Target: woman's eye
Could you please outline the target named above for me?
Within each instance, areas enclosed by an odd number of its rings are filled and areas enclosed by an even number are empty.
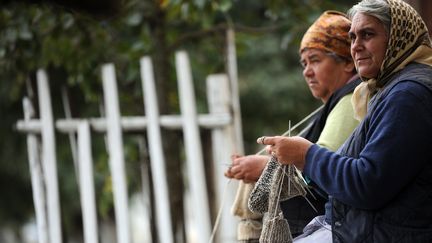
[[[363,35],[365,39],[371,38],[373,35],[373,33],[367,32],[365,33],[363,34],[365,35]]]

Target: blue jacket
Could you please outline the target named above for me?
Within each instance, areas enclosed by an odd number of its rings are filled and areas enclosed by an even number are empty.
[[[303,197],[299,196],[280,202],[281,209],[290,226],[290,230],[293,236],[294,237],[302,233],[305,226],[315,217],[324,213],[324,205],[327,201],[327,194],[321,190],[311,181],[309,185],[311,190],[314,192],[315,197],[308,193],[306,196],[311,204],[312,203],[317,212],[309,205]],[[362,80],[356,75],[352,77],[353,80],[337,90],[333,93],[325,104],[322,110],[315,116],[309,129],[301,136],[312,142],[317,142],[326,124],[328,116],[343,97],[353,92],[355,88]]]
[[[339,153],[334,153],[315,145],[310,148],[306,156],[305,173],[331,196],[330,200],[331,206],[326,214],[331,222],[334,242],[356,243],[361,242],[369,243],[380,242],[432,242],[432,80],[432,68],[421,64],[411,64],[394,75],[391,81],[371,99],[366,117],[343,146]]]

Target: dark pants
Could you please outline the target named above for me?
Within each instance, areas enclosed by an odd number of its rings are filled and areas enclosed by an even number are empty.
[[[324,209],[324,205],[328,199],[325,199],[321,196],[316,193],[314,195],[316,199],[311,196],[312,195],[307,194],[307,198],[314,206],[318,212],[315,211],[306,200],[306,199],[301,196],[298,196],[282,202],[280,204],[282,211],[284,216],[288,221],[293,238],[303,233],[303,228],[315,217],[319,215],[323,215],[325,211]]]

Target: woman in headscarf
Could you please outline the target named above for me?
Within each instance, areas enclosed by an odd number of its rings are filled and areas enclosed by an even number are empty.
[[[269,146],[268,150],[283,164],[294,164],[330,195],[330,200],[323,225],[317,225],[314,219],[305,229],[305,233],[294,240],[294,242],[348,242],[432,242],[432,152],[430,140],[432,136],[432,55],[431,42],[425,23],[413,8],[401,0],[364,0],[351,8],[348,14],[352,21],[350,32],[351,44],[351,52],[357,69],[364,82],[355,89],[353,103],[358,116],[363,120],[351,136],[338,152],[333,152],[299,137],[286,138],[282,137],[269,137],[257,140]]]
[[[309,128],[302,136],[310,141],[334,151],[345,141],[359,123],[353,116],[354,112],[350,101],[355,87],[361,82],[356,72],[350,53],[350,41],[348,34],[351,22],[345,14],[335,11],[325,11],[308,29],[303,36],[299,49],[300,61],[303,67],[303,76],[313,96],[325,103],[324,107],[314,118]],[[317,198],[307,194],[308,199],[318,211],[315,211],[301,195],[281,203],[281,207],[289,223],[291,232],[295,236],[301,234],[304,227],[310,220],[316,216],[324,213],[324,204],[327,200],[327,196],[320,197],[316,192]],[[247,203],[251,190],[246,190],[245,187],[253,188],[253,184],[240,184],[236,200],[233,206],[233,213],[243,219],[250,217],[251,221],[243,220],[239,226],[238,235],[240,240],[258,239],[261,231],[259,224],[261,215],[248,213]],[[233,156],[233,166],[224,174],[228,177],[250,182],[257,181],[269,160],[269,156],[254,155],[246,156]],[[246,230],[249,224],[253,230]]]

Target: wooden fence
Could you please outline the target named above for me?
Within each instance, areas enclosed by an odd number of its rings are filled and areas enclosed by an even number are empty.
[[[199,132],[200,128],[211,129],[214,172],[217,204],[219,207],[225,190],[225,206],[217,236],[220,242],[235,242],[237,221],[230,215],[229,208],[235,195],[236,183],[231,183],[226,191],[227,179],[223,177],[222,164],[230,161],[230,155],[235,151],[242,152],[240,114],[238,98],[235,94],[237,91],[235,62],[235,53],[230,45],[231,52],[228,56],[231,67],[229,75],[221,74],[210,75],[207,79],[208,114],[197,114],[194,90],[188,55],[182,51],[175,53],[181,115],[159,115],[152,63],[150,57],[144,57],[140,60],[141,76],[145,110],[145,116],[122,117],[119,106],[115,69],[114,64],[105,64],[102,69],[102,74],[105,110],[105,118],[56,119],[53,117],[48,78],[44,70],[37,71],[37,83],[39,102],[39,118],[36,118],[31,102],[27,98],[23,98],[24,120],[17,121],[17,130],[27,134],[28,154],[30,166],[39,243],[62,243],[61,220],[57,169],[55,132],[76,136],[77,171],[83,220],[84,243],[99,243],[99,233],[95,199],[91,142],[92,132],[105,133],[110,171],[112,177],[117,243],[131,243],[130,220],[128,216],[128,201],[123,144],[123,131],[146,131],[155,193],[156,223],[160,243],[174,243],[174,237],[171,227],[171,216],[164,154],[162,148],[161,128],[181,129],[183,133],[188,177],[192,178],[187,186],[192,196],[191,205],[195,213],[192,220],[196,228],[198,242],[208,242],[213,225],[211,221],[207,192],[202,149]]]

